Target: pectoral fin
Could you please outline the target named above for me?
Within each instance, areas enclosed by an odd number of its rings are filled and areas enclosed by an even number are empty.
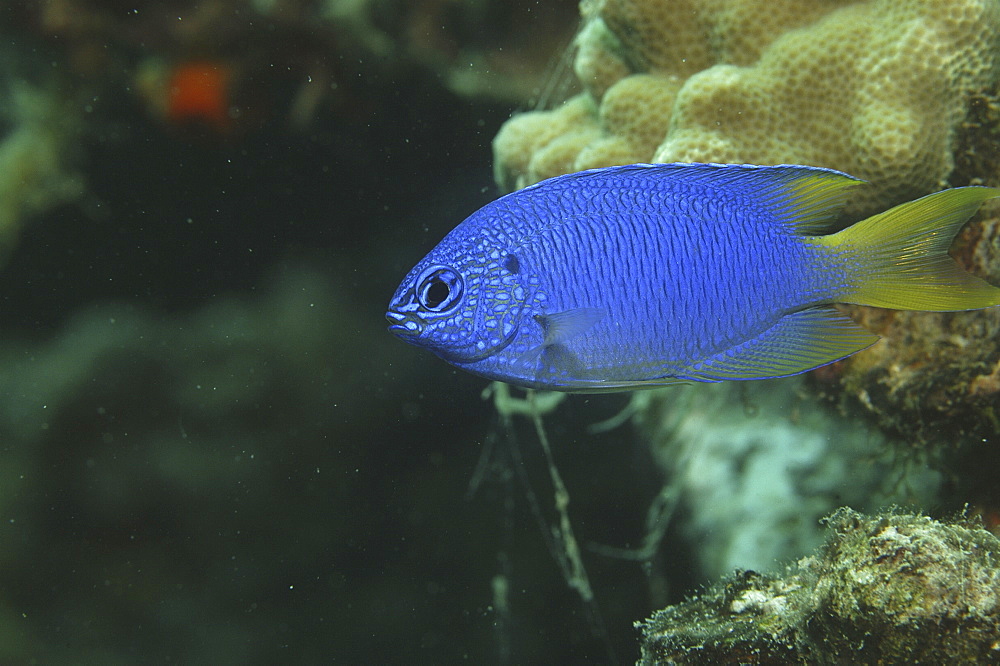
[[[606,313],[604,309],[584,307],[572,309],[560,312],[542,315],[535,315],[535,319],[542,328],[544,336],[543,343],[523,353],[518,360],[519,364],[531,364],[548,349],[563,345],[568,341],[590,329],[602,319]]]
[[[537,315],[535,318],[543,328],[545,335],[544,345],[562,344],[591,328],[605,316],[605,310],[598,308],[579,308],[545,315]]]

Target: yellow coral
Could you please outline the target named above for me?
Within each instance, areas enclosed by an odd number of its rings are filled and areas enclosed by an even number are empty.
[[[596,111],[590,99],[585,96],[575,96],[553,112],[532,111],[518,115],[502,127],[494,141],[494,178],[501,183],[508,177],[508,173],[564,173],[573,170],[572,165],[579,152],[598,132]],[[544,153],[560,152],[560,145],[567,145],[564,160],[546,158]],[[515,187],[520,188],[531,183],[518,181]]]
[[[996,82],[1000,71],[1000,4],[995,0],[830,0],[822,3],[799,0],[584,0],[581,9],[585,22],[579,36],[575,71],[586,92],[556,110],[513,117],[495,139],[497,180],[508,190],[571,170],[639,161],[698,161],[807,164],[836,168],[873,182],[853,203],[854,212],[880,207],[941,187],[953,168],[954,132],[965,117],[970,95]],[[554,149],[559,159],[544,157]]]

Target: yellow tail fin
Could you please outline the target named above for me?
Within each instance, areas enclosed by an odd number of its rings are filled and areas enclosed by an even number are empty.
[[[942,191],[895,207],[883,213],[875,215],[837,233],[816,238],[816,242],[840,253],[846,252],[851,271],[856,270],[855,286],[837,300],[841,302],[905,310],[947,311],[968,310],[1000,305],[1000,289],[962,270],[947,253],[956,234],[984,201],[1000,196],[1000,188],[962,187]]]

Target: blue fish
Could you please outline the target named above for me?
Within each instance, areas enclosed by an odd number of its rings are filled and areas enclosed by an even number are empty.
[[[1000,196],[1000,188],[968,187],[949,189],[898,206],[835,233],[827,233],[857,178],[817,167],[704,164],[639,164],[585,171],[552,178],[495,200],[462,222],[410,271],[392,298],[387,315],[390,332],[476,375],[530,388],[583,392],[630,390],[686,381],[746,380],[790,376],[842,359],[869,346],[878,339],[831,305],[846,303],[910,310],[953,311],[1000,305],[1000,290],[962,270],[946,253],[956,233],[985,200]]]

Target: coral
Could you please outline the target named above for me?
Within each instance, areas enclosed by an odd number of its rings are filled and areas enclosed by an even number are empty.
[[[806,3],[792,0],[690,0],[668,3],[646,0],[588,0],[581,4],[585,23],[579,34],[576,71],[593,112],[581,120],[579,99],[553,110],[527,113],[512,118],[495,139],[498,182],[507,190],[567,171],[628,162],[696,161],[809,164],[840,169],[873,183],[855,196],[853,212],[867,211],[939,188],[953,170],[956,131],[966,116],[971,95],[996,81],[1000,67],[1000,6],[989,0],[932,1],[928,0]]]
[[[741,572],[700,596],[657,613],[641,626],[644,636],[642,664],[747,663],[883,663],[984,663],[996,660],[1000,649],[1000,540],[976,525],[943,524],[921,515],[893,515],[869,517],[843,509],[827,520],[833,532],[818,556],[803,558],[780,577]]]

